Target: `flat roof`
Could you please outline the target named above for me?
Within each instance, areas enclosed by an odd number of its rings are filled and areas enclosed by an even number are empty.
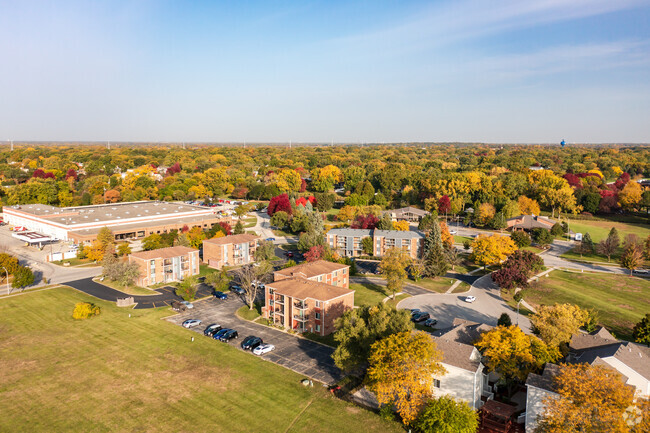
[[[109,227],[113,233],[119,233],[131,230],[146,229],[150,229],[167,225],[175,225],[186,224],[189,226],[193,223],[202,222],[211,219],[222,219],[230,217],[215,215],[205,215],[201,216],[195,216],[174,218],[157,221],[157,220],[134,223],[107,226]],[[84,236],[97,234],[104,226],[87,229],[79,229],[70,231],[69,233]]]
[[[140,201],[136,202],[130,202],[96,205],[59,208],[54,206],[42,204],[32,204],[9,206],[4,208],[28,214],[66,226],[116,220],[149,217],[154,218],[179,214],[211,215],[215,213],[215,209],[186,204],[156,201]]]

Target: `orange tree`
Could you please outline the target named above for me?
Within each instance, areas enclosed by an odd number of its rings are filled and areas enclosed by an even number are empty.
[[[431,396],[434,376],[444,375],[445,371],[440,363],[442,356],[431,336],[427,333],[421,331],[396,333],[378,341],[372,345],[369,360],[369,368],[366,376],[370,388],[376,395],[379,403],[383,405],[389,404],[394,406],[405,424],[411,424],[416,418],[421,409]]]
[[[539,433],[559,433],[598,432],[619,433],[639,431],[638,427],[643,425],[643,415],[647,426],[648,413],[642,414],[641,420],[636,416],[628,425],[626,411],[634,413],[634,389],[626,385],[618,372],[610,368],[585,364],[573,364],[571,365],[562,365],[559,373],[554,380],[558,396],[549,397],[544,402],[545,407],[535,431]],[[636,404],[643,405],[643,399]]]
[[[498,264],[507,258],[507,256],[518,250],[514,242],[510,237],[502,236],[496,234],[491,236],[481,235],[473,241],[471,245],[473,250],[470,259],[476,263],[483,266]]]

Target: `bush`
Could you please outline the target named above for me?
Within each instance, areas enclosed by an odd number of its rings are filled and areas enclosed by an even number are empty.
[[[100,314],[100,307],[94,304],[85,302],[81,302],[76,304],[72,315],[73,319],[78,320],[83,320]]]
[[[564,227],[559,223],[555,223],[552,227],[550,231],[553,236],[558,237],[564,235],[565,231],[564,232]]]
[[[514,243],[520,248],[530,246],[532,240],[531,239],[530,235],[524,231],[518,230],[517,231],[513,231],[510,236]]]
[[[534,228],[533,231],[533,235],[532,237],[535,242],[542,247],[545,247],[552,243],[554,239],[554,237],[549,230],[541,228]]]
[[[379,414],[382,419],[389,421],[394,421],[395,419],[395,413],[392,405],[382,405],[379,411]]]
[[[502,313],[497,322],[497,326],[505,326],[507,327],[512,325],[512,322],[510,317],[509,314],[505,313]]]
[[[190,301],[194,300],[197,292],[197,284],[198,282],[195,276],[191,276],[184,279],[175,290],[176,295],[182,298],[186,301]]]
[[[467,240],[466,239],[463,243],[463,246],[465,250],[469,250],[471,247],[471,241]]]

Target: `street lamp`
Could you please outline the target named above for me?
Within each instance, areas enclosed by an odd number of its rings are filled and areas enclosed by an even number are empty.
[[[517,304],[517,313],[516,324],[518,327],[519,314],[519,310],[520,304],[523,300],[523,298],[519,300]]]
[[[6,274],[7,284],[7,293],[8,295],[10,291],[9,286],[9,275],[7,270],[4,266],[0,266],[4,270]]]

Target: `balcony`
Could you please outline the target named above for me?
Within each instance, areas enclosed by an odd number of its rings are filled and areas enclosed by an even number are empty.
[[[275,298],[274,300],[276,304],[283,305],[284,305],[284,299],[282,298]]]
[[[294,308],[295,308],[299,310],[305,310],[308,308],[306,304],[305,303],[295,302],[293,304]]]
[[[284,316],[284,310],[282,309],[276,309],[272,311],[274,312],[273,313],[277,315]]]
[[[301,322],[305,322],[309,320],[309,315],[294,315],[293,318],[298,321]]]

